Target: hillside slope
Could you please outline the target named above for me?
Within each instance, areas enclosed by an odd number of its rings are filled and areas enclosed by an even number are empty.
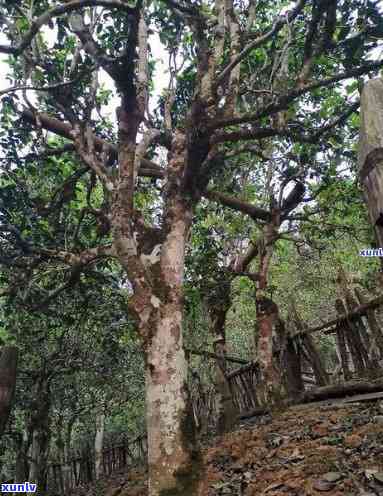
[[[292,408],[283,413],[251,419],[241,424],[234,432],[213,440],[203,452],[206,469],[200,489],[200,496],[280,496],[312,496],[324,494],[331,496],[364,496],[383,495],[383,403],[373,402],[344,405],[314,405]],[[145,474],[137,471],[127,476],[123,474],[116,475],[113,480],[101,481],[98,488],[83,488],[81,494],[101,494],[109,496],[147,496]]]

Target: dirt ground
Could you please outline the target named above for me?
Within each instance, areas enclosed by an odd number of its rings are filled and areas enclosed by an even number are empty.
[[[242,422],[234,432],[210,441],[210,447],[204,448],[205,471],[200,490],[200,496],[277,496],[281,495],[298,496],[370,496],[383,495],[383,401],[342,405],[313,405],[290,409],[282,413],[252,418]],[[145,472],[134,471],[129,474],[118,474],[111,480],[101,481],[97,487],[85,489],[82,494],[100,494],[108,496],[147,496]]]

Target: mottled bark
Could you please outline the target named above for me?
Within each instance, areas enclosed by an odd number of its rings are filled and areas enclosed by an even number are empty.
[[[11,410],[15,390],[16,382],[18,351],[16,347],[12,346],[6,346],[2,348],[0,358],[0,439],[4,432]]]
[[[259,402],[263,405],[274,402],[279,399],[281,391],[281,379],[280,372],[275,366],[273,358],[273,338],[277,333],[276,327],[279,322],[278,308],[274,302],[266,296],[268,281],[268,274],[275,243],[278,237],[278,230],[280,223],[280,212],[277,210],[272,212],[272,222],[266,225],[263,230],[263,235],[258,243],[259,263],[257,277],[257,287],[255,295],[256,303],[257,325],[257,334],[256,338],[257,356],[260,372],[260,383],[258,386],[257,394]]]
[[[99,479],[102,473],[102,455],[104,435],[105,420],[105,416],[104,411],[101,411],[96,413],[96,430],[94,443],[95,459],[95,475],[96,479]]]
[[[257,386],[257,396],[261,405],[273,403],[279,399],[280,395],[281,381],[280,372],[274,363],[273,344],[273,337],[277,332],[276,328],[279,321],[278,309],[275,303],[270,299],[264,296],[260,297],[258,296],[256,301],[257,307],[257,328],[258,332],[257,341],[257,353],[260,372],[260,382]]]
[[[126,269],[133,286],[134,294],[130,301],[130,307],[137,320],[137,324],[142,340],[146,361],[146,399],[148,442],[149,496],[178,495],[195,494],[197,477],[200,466],[195,445],[194,420],[189,407],[187,384],[187,365],[183,349],[182,330],[184,261],[186,240],[189,232],[192,219],[192,204],[184,198],[180,190],[180,183],[187,158],[186,136],[180,132],[176,132],[172,144],[172,150],[168,163],[163,224],[163,242],[156,245],[153,252],[147,255],[141,252],[142,246],[135,241],[142,235],[143,224],[133,222],[126,212],[132,206],[122,201],[115,217],[115,243],[120,261]]]
[[[361,97],[361,120],[359,150],[359,165],[361,182],[363,186],[371,222],[375,229],[379,245],[383,247],[383,166],[383,78],[377,78],[367,82],[364,86]]]

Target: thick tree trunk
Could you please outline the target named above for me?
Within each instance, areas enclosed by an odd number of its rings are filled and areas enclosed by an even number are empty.
[[[275,243],[278,237],[278,230],[280,223],[280,211],[272,211],[272,222],[266,225],[263,230],[263,237],[258,241],[259,265],[257,277],[257,287],[255,296],[256,302],[257,326],[258,334],[256,339],[257,345],[257,359],[259,364],[260,376],[260,383],[257,387],[257,397],[262,406],[279,401],[281,392],[281,378],[280,371],[275,367],[273,349],[273,339],[277,334],[277,327],[279,323],[278,307],[266,294],[268,283],[268,274]]]
[[[273,342],[273,336],[277,334],[277,327],[279,322],[278,307],[272,300],[264,296],[260,297],[258,296],[256,301],[257,305],[257,322],[258,328],[257,351],[258,361],[260,369],[260,382],[257,386],[257,396],[259,401],[262,406],[278,401],[280,397],[281,379],[279,371],[274,363]]]
[[[174,134],[166,172],[165,203],[161,230],[147,227],[139,213],[135,210],[133,201],[135,144],[138,126],[131,111],[133,103],[126,97],[119,112],[120,141],[119,146],[119,165],[120,179],[113,208],[112,223],[116,254],[131,281],[134,293],[129,302],[130,309],[135,316],[142,341],[146,360],[146,397],[148,444],[149,496],[174,496],[187,494],[193,496],[197,490],[197,481],[200,463],[195,450],[194,420],[188,402],[187,379],[187,369],[182,340],[183,286],[185,247],[192,220],[193,203],[188,192],[183,190],[185,166],[188,162],[188,143],[184,132],[178,130]]]
[[[101,411],[96,414],[96,429],[94,445],[95,457],[95,474],[96,480],[99,479],[102,473],[102,455],[104,436],[105,419],[105,415],[103,411]]]
[[[183,495],[187,489],[191,491],[187,494],[193,495],[194,471],[200,467],[193,467],[192,452],[194,445],[194,423],[188,403],[187,386],[187,366],[182,345],[182,308],[174,302],[161,307],[160,315],[156,325],[156,329],[147,352],[146,383],[147,424],[148,434],[149,492],[150,496]]]
[[[6,346],[2,348],[0,358],[0,440],[5,429],[11,410],[12,403],[15,390],[16,381],[17,365],[18,351],[16,347],[12,346]]]
[[[164,216],[165,222],[165,240],[161,248],[160,266],[155,286],[150,300],[152,307],[149,332],[146,347],[146,395],[148,440],[149,496],[174,496],[187,494],[191,496],[196,495],[199,473],[201,468],[199,456],[196,446],[195,425],[189,402],[187,383],[187,364],[183,348],[182,322],[183,318],[183,288],[184,264],[186,240],[190,229],[192,217],[192,206],[176,189],[169,192]],[[174,154],[169,164],[170,176],[183,169],[185,158],[185,144],[183,136],[177,135],[174,140]],[[176,176],[168,178],[170,182],[178,180]]]
[[[363,186],[366,201],[372,225],[374,226],[379,246],[383,248],[383,136],[383,78],[376,78],[367,82],[364,86],[361,97],[361,122],[360,131],[359,154],[358,158],[360,179]]]

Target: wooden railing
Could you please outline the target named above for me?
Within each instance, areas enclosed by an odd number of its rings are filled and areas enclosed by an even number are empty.
[[[320,387],[324,391],[340,381],[371,376],[376,368],[378,374],[382,375],[381,365],[383,361],[383,334],[376,312],[383,303],[383,297],[379,297],[367,302],[362,300],[361,295],[357,293],[359,304],[352,308],[341,300],[337,300],[338,318],[310,329],[301,321],[295,310],[288,320],[291,324],[287,330],[283,327],[281,343],[275,357],[281,369],[286,395],[292,397],[296,392],[315,396],[315,388]],[[257,398],[257,391],[260,377],[257,361],[249,362],[240,358],[227,357],[226,379],[229,386],[232,401],[240,416],[260,408]],[[93,481],[95,477],[94,453],[89,450],[65,464],[51,464],[49,468],[49,487],[59,494],[66,494],[66,489],[76,487]],[[215,409],[215,393],[213,384],[202,380],[198,370],[191,370],[190,390],[194,417],[198,429],[204,433],[213,432],[217,417]],[[146,437],[139,437],[133,441],[120,444],[103,450],[101,465],[103,472],[107,476],[121,469],[145,462],[147,450]],[[322,332],[335,334],[337,352],[339,359],[338,371],[329,372],[322,356],[310,334]],[[211,371],[217,364],[218,356],[214,353],[197,350],[185,350],[190,354],[201,355],[211,362]],[[234,370],[230,370],[230,364],[240,365]],[[380,383],[373,390],[380,387]]]
[[[247,411],[258,407],[259,406],[256,394],[257,387],[256,386],[259,379],[259,368],[257,362],[251,362],[243,366],[232,372],[228,373],[226,377],[229,383],[232,399],[239,412]]]
[[[65,495],[72,489],[84,485],[91,483],[95,480],[95,457],[94,453],[91,449],[87,448],[78,456],[73,458],[66,463],[51,463],[48,467],[48,488],[49,492]],[[146,436],[140,436],[132,441],[128,441],[115,446],[105,448],[102,452],[102,457],[101,464],[103,475],[108,476],[117,471],[124,469],[133,467],[139,464],[146,464],[147,444]]]
[[[368,301],[357,289],[353,294],[350,289],[344,300],[336,300],[335,308],[338,317],[320,325],[309,328],[300,318],[294,306],[286,325],[281,320],[281,332],[280,341],[274,357],[282,377],[282,395],[295,399],[304,393],[319,388],[342,384],[350,380],[366,378],[370,379],[382,376],[383,355],[383,334],[378,312],[383,305],[383,295]],[[228,358],[226,370],[226,377],[231,393],[231,398],[240,416],[256,409],[262,410],[257,399],[257,391],[260,378],[259,369],[256,361],[248,362],[240,358]],[[214,385],[208,391],[205,385],[200,382],[192,386],[192,400],[195,405],[194,412],[199,424],[211,431],[217,416],[214,406]],[[321,332],[335,334],[335,349],[338,359],[338,366],[329,366],[311,334]],[[214,353],[199,352],[212,361],[211,365],[212,371],[216,365]],[[234,370],[230,370],[230,362],[241,365]]]

